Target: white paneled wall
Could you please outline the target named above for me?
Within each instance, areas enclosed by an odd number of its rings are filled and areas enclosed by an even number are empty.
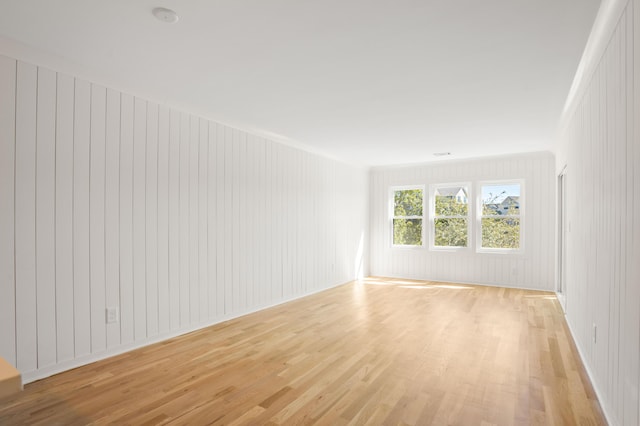
[[[374,169],[371,174],[371,236],[370,257],[372,274],[382,276],[497,285],[545,290],[554,290],[554,260],[555,210],[554,159],[551,153],[537,153],[528,155],[435,163],[413,166]],[[427,195],[429,184],[470,182],[474,192],[477,181],[523,179],[525,200],[524,213],[524,240],[525,250],[523,254],[506,254],[476,253],[473,249],[463,252],[450,252],[430,250],[427,243],[423,248],[393,248],[391,240],[391,223],[389,207],[390,187],[405,185],[425,185]],[[476,195],[473,191],[469,199],[475,201]],[[474,237],[473,228],[469,236]]]
[[[363,255],[368,229],[368,172],[264,139],[207,120],[66,75],[0,55],[0,355],[18,367],[28,381],[84,363],[352,280],[367,269]],[[119,322],[106,324],[106,307],[119,309]]]
[[[566,166],[566,211],[568,222],[566,268],[566,309],[567,319],[611,425],[640,425],[640,402],[638,394],[640,381],[640,161],[640,120],[638,113],[640,106],[640,38],[638,32],[640,1],[628,1],[619,14],[611,17],[612,33],[606,35],[604,51],[594,61],[595,67],[582,83],[582,88],[566,116],[557,157],[557,171]]]

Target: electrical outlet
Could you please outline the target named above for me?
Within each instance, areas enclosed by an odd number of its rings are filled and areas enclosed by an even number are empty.
[[[593,342],[594,344],[597,343],[597,327],[595,323],[593,323]]]
[[[106,308],[106,322],[107,324],[116,323],[118,322],[118,308],[116,307],[108,307],[110,308]]]

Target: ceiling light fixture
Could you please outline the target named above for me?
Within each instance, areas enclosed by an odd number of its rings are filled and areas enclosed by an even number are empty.
[[[161,7],[157,7],[152,10],[153,15],[159,20],[166,23],[176,23],[179,19],[179,18],[175,11],[165,8]]]
[[[439,157],[443,156],[447,156],[451,155],[451,152],[438,152],[440,153],[435,153],[432,155]]]

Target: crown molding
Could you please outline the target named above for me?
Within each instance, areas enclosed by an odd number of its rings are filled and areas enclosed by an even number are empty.
[[[582,96],[593,76],[604,54],[621,17],[627,6],[633,0],[602,0],[600,7],[584,50],[575,75],[561,115],[559,130],[561,132],[568,122],[576,108]]]

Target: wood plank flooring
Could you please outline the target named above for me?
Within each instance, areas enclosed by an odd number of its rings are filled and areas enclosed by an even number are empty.
[[[28,384],[21,395],[0,402],[0,425],[45,424],[185,424],[272,425],[276,424],[471,425],[595,425],[606,424],[566,326],[559,304],[552,293],[500,288],[378,278],[350,283],[321,293]]]

